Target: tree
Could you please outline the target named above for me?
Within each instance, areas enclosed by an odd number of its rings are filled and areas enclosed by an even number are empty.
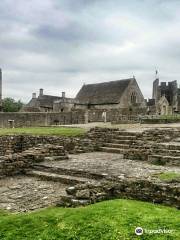
[[[21,100],[16,101],[12,98],[6,98],[2,100],[2,110],[5,112],[18,112],[23,106],[24,105],[21,101]]]

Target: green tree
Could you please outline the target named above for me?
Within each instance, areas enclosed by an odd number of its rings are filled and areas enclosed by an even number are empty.
[[[6,98],[2,100],[2,110],[5,112],[18,112],[23,106],[24,105],[21,101],[21,100],[16,101],[12,98]]]

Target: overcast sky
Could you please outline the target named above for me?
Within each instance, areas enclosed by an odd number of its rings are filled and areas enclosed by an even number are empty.
[[[159,75],[161,81],[175,80],[180,80],[180,0],[62,0],[0,0],[0,66],[3,71],[3,97],[11,97],[23,100],[24,102],[28,101],[31,97],[32,92],[38,92],[38,88],[43,88],[46,94],[60,95],[62,91],[66,91],[69,97],[74,97],[83,84],[121,79],[135,76],[145,97],[151,97],[152,87],[152,82],[155,77],[155,70],[158,69]]]

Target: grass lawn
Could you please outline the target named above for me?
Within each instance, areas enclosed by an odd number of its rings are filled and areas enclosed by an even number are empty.
[[[81,128],[59,127],[31,127],[27,128],[0,128],[0,135],[20,134],[24,134],[41,135],[54,135],[71,136],[77,136],[81,135],[85,133],[85,130]]]
[[[80,208],[49,208],[36,212],[25,214],[13,214],[2,212],[0,212],[0,240],[22,240],[26,239],[33,240],[56,240],[54,239],[62,240],[66,239],[70,240],[127,240],[144,239],[153,240],[155,239],[180,240],[180,213],[177,209],[138,201],[128,200],[111,200]],[[158,229],[172,230],[172,232],[163,234],[161,233],[145,233],[141,236],[136,236],[134,231],[137,226],[143,227],[144,231],[149,230],[160,230]]]
[[[158,175],[159,179],[163,180],[164,181],[174,181],[172,180],[176,181],[180,181],[180,173],[170,172],[166,172],[162,173]]]
[[[177,115],[160,115],[160,119],[180,119],[180,114],[175,114]]]

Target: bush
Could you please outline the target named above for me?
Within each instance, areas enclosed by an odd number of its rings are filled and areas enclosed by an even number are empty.
[[[12,98],[5,98],[4,100],[3,98],[2,105],[2,110],[5,112],[18,112],[23,106],[24,105],[21,101],[21,100],[16,101]]]

